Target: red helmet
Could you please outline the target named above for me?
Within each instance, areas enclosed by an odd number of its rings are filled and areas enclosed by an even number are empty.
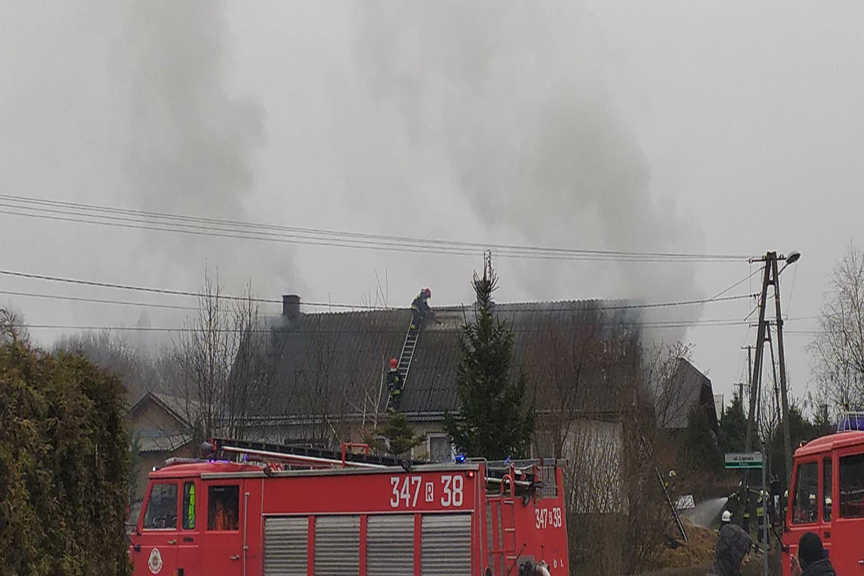
[[[427,298],[431,298],[431,289],[428,288],[424,288],[422,292]]]
[[[398,360],[395,358],[391,358],[390,363],[390,368],[392,369],[396,369],[398,366]]]

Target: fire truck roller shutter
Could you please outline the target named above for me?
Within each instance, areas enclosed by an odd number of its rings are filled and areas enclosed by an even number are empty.
[[[359,572],[360,524],[360,516],[318,516],[315,520],[315,546],[314,563],[316,576],[356,576]]]
[[[269,517],[265,519],[264,554],[264,576],[307,576],[308,522],[308,517]]]
[[[397,514],[395,515],[377,515],[369,516],[367,520],[367,576],[402,576],[414,574],[414,516],[410,514]]]
[[[423,576],[470,576],[471,566],[471,514],[425,514],[422,519],[422,568],[421,572]]]

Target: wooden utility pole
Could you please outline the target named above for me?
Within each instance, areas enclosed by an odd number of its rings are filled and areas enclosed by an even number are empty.
[[[780,378],[784,443],[786,478],[786,486],[788,486],[792,469],[792,457],[791,436],[789,420],[788,390],[787,385],[785,361],[783,335],[783,321],[781,313],[781,308],[779,282],[779,276],[776,253],[771,263],[773,269],[776,317],[775,324],[777,335],[777,342]],[[795,260],[788,260],[789,264]]]
[[[753,433],[756,428],[756,408],[760,398],[761,377],[764,345],[767,338],[768,323],[765,318],[768,287],[773,284],[774,290],[778,355],[780,366],[780,377],[781,415],[783,426],[786,475],[786,483],[788,487],[792,464],[791,436],[789,426],[789,410],[783,339],[783,321],[781,313],[779,282],[778,260],[783,260],[788,265],[798,260],[800,254],[794,251],[788,256],[779,255],[775,252],[768,252],[762,257],[751,261],[756,262],[764,262],[763,280],[759,303],[759,319],[756,344],[756,356],[752,371],[749,412],[745,451],[750,452],[753,446]]]
[[[745,452],[751,452],[753,445],[753,434],[755,426],[756,407],[760,397],[759,392],[763,350],[763,345],[765,338],[765,314],[768,286],[770,282],[771,267],[767,261],[764,270],[762,288],[759,303],[759,318],[757,331],[756,356],[751,378],[749,412],[745,443]],[[776,258],[776,253],[768,252],[765,258],[769,258],[773,254]]]
[[[747,349],[748,357],[747,384],[748,393],[750,391],[752,384],[752,355],[753,345],[748,345],[741,348],[743,350]],[[742,410],[745,416],[747,416],[746,408],[745,408],[743,395],[744,383],[739,383],[739,397],[741,401]]]

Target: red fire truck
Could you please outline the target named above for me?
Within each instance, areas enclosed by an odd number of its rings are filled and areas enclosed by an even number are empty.
[[[846,431],[816,439],[796,450],[784,531],[783,575],[790,575],[790,555],[797,555],[799,540],[805,532],[814,532],[820,536],[837,574],[844,576],[864,575],[864,490],[864,431]]]
[[[335,454],[246,442],[214,441],[216,452],[207,460],[174,462],[150,473],[147,491],[134,534],[129,537],[135,576],[321,576],[328,575],[517,576],[531,572],[534,565],[545,561],[552,576],[568,574],[567,542],[561,468],[555,460],[488,462],[481,460],[442,464],[418,464],[363,455]]]

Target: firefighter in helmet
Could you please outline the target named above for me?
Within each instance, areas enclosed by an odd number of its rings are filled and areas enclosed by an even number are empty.
[[[755,512],[757,520],[757,529],[758,531],[757,538],[760,543],[764,543],[764,531],[766,518],[765,517],[765,495],[764,491],[760,491],[756,504]]]
[[[398,410],[400,403],[403,384],[401,378],[398,368],[398,360],[395,358],[391,358],[390,365],[387,376],[387,384],[389,396],[389,410]]]
[[[726,509],[723,513],[715,551],[715,561],[709,574],[716,576],[741,576],[741,564],[751,549],[752,541],[749,535],[740,527],[732,523],[732,513]]]
[[[428,288],[424,288],[414,299],[411,304],[412,320],[411,328],[414,329],[418,328],[424,322],[426,318],[434,319],[434,315],[427,301],[431,298],[431,290]]]

